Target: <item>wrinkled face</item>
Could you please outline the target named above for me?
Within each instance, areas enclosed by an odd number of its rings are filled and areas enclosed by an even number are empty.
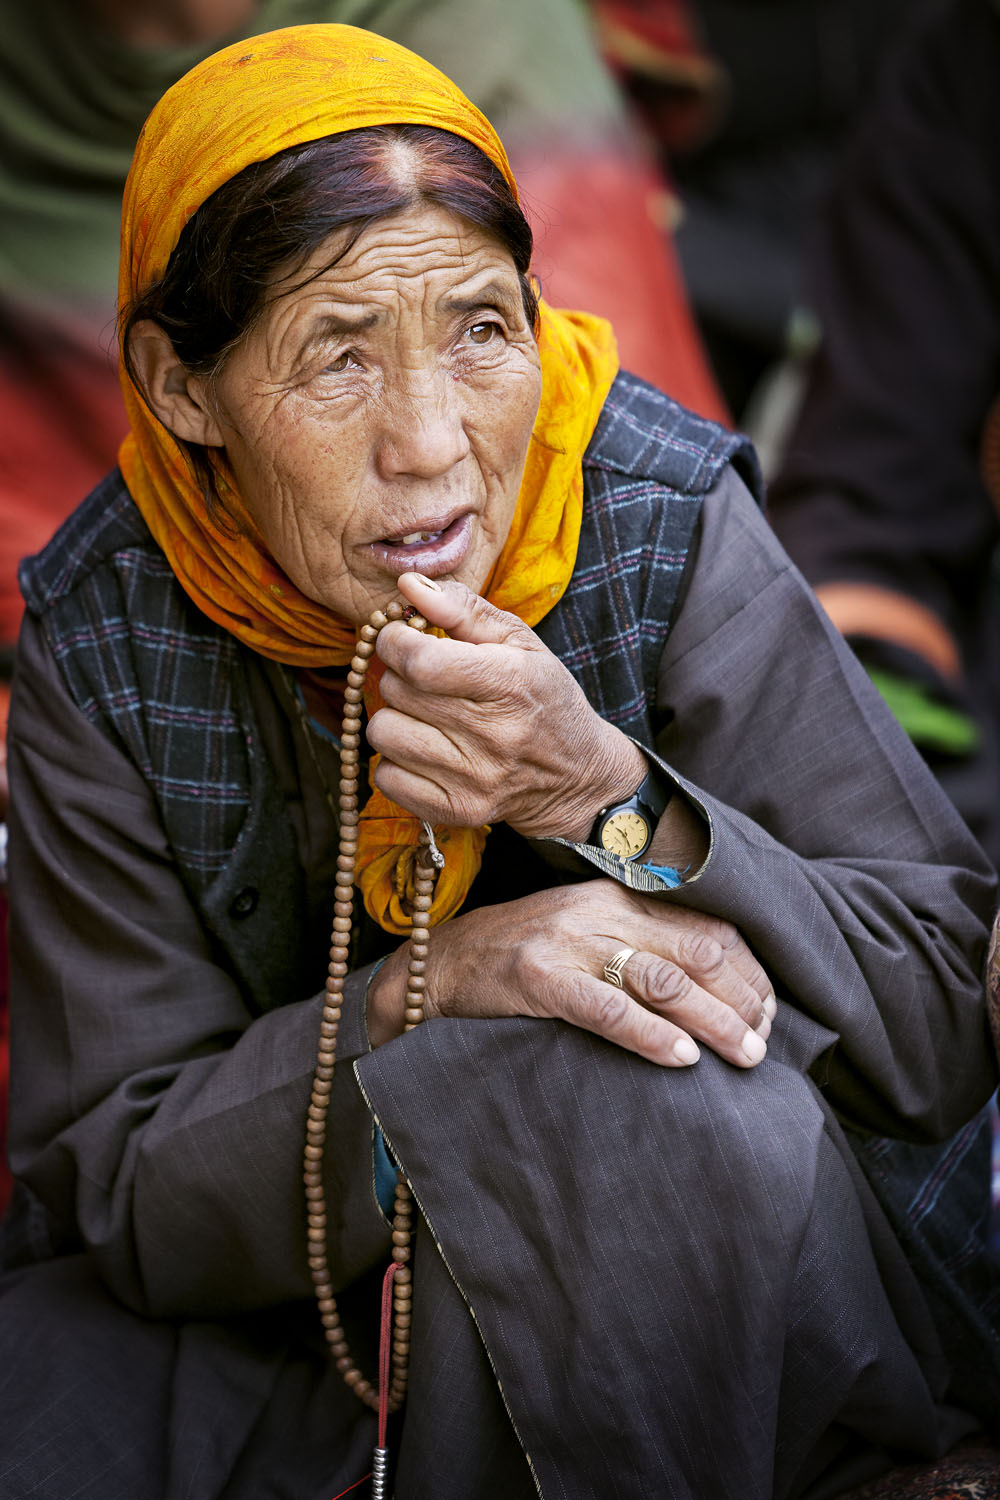
[[[368,227],[341,260],[299,289],[277,295],[247,341],[233,353],[216,385],[217,411],[238,489],[274,558],[303,593],[356,623],[393,597],[397,575],[410,569],[481,588],[508,535],[542,387],[535,337],[523,311],[518,275],[508,252],[490,235],[436,207],[422,205]],[[325,243],[294,279],[296,283],[327,263],[348,237],[340,232]]]

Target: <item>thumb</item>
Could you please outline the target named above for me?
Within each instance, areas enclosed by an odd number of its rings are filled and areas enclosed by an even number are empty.
[[[505,644],[518,646],[522,649],[534,649],[539,644],[533,632],[516,616],[498,609],[465,585],[455,580],[435,581],[415,572],[408,572],[399,576],[397,583],[400,594],[420,611],[430,624],[442,628],[454,639],[473,644]]]

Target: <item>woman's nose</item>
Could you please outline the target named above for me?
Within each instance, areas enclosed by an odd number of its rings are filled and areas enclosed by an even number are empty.
[[[378,466],[384,478],[408,477],[435,478],[445,474],[469,453],[470,447],[465,425],[466,410],[462,392],[449,373],[442,371],[407,375],[388,395],[378,450]]]

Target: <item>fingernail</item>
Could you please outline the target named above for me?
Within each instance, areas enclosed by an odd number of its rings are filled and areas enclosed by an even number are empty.
[[[763,1059],[767,1050],[766,1042],[755,1032],[749,1031],[744,1034],[741,1046],[744,1054],[752,1063],[756,1063]]]
[[[766,1015],[773,1021],[777,1011],[777,1004],[776,997],[773,991],[764,999],[763,1006]]]
[[[677,1061],[685,1065],[691,1065],[698,1061],[700,1054],[700,1050],[694,1041],[688,1037],[680,1037],[674,1046],[674,1055]]]
[[[414,573],[413,576],[417,578],[424,586],[433,591],[439,592],[443,591],[440,584],[437,581],[419,573]]]
[[[765,1013],[757,1027],[754,1029],[757,1035],[761,1037],[765,1042],[768,1038],[772,1028],[772,1022],[770,1017]]]

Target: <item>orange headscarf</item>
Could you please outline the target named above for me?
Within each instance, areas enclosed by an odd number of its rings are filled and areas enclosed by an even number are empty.
[[[427,124],[466,138],[482,150],[517,191],[502,145],[486,119],[440,71],[397,44],[351,26],[315,25],[289,28],[239,42],[205,60],[174,85],[154,108],[140,137],[124,192],[119,304],[124,309],[163,274],[185,223],[214,191],[250,164],[267,159],[285,148],[353,129],[396,123]],[[121,365],[121,380],[131,429],[119,453],[127,486],[185,591],[205,614],[260,654],[297,667],[345,664],[351,656],[357,628],[299,592],[274,561],[228,482],[225,487],[247,532],[235,537],[212,522],[181,446],[147,407]],[[542,305],[539,341],[543,390],[511,531],[483,591],[490,601],[534,626],[564,593],[575,563],[582,513],[582,458],[618,366],[613,334],[605,321],[585,314],[558,312]],[[359,880],[367,909],[389,931],[405,931],[409,925],[397,894],[399,852],[416,844],[419,823],[375,791],[363,813],[359,845]],[[446,866],[439,880],[431,920],[441,921],[460,907],[479,865],[485,830],[445,833]]]

